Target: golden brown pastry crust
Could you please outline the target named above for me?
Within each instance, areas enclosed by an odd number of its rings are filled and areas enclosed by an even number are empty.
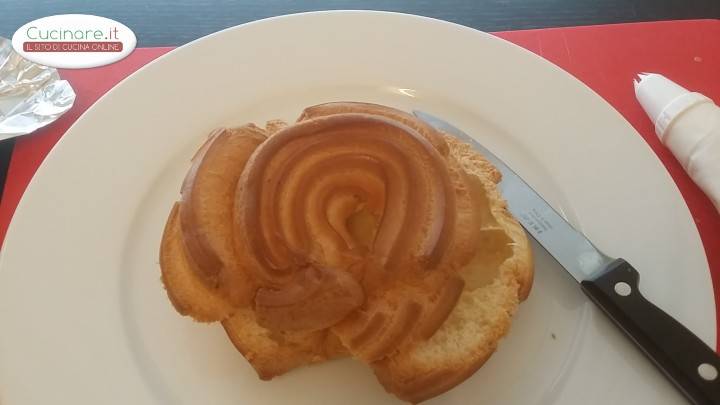
[[[444,392],[465,380],[487,360],[507,331],[519,301],[526,299],[532,284],[532,257],[526,234],[508,211],[496,187],[501,175],[491,164],[467,145],[441,133],[407,113],[384,106],[364,103],[329,103],[306,108],[295,125],[289,127],[281,121],[267,122],[265,130],[254,125],[215,131],[197,153],[182,189],[182,198],[170,213],[161,245],[161,276],[171,302],[180,313],[201,321],[221,321],[232,342],[265,380],[296,367],[350,354],[370,364],[386,389],[401,398],[415,403]],[[437,337],[446,335],[461,322],[481,322],[486,327],[479,339],[466,339],[461,351],[437,357],[444,347]],[[483,319],[468,318],[465,313],[483,293],[496,305]],[[375,219],[370,234],[360,237],[362,225],[352,225],[358,212]]]
[[[483,324],[482,332],[457,336],[459,342],[467,342],[458,349],[443,348],[441,344],[431,347],[446,357],[440,361],[429,361],[420,354],[429,348],[417,346],[406,348],[372,365],[378,379],[387,391],[409,402],[418,403],[443,393],[461,383],[472,375],[488,360],[510,328],[512,316],[517,309],[520,302],[526,299],[532,286],[533,276],[533,264],[532,251],[525,231],[507,209],[507,205],[498,192],[496,185],[501,179],[500,173],[487,160],[464,143],[448,136],[447,141],[451,152],[461,163],[482,185],[490,205],[489,212],[495,220],[495,226],[507,236],[511,251],[499,266],[497,276],[490,284],[473,286],[471,282],[464,292],[459,304],[436,335],[442,335],[447,331],[458,335],[463,333],[463,324],[472,324],[474,320]],[[484,295],[493,298],[492,310],[488,316],[466,303]],[[464,273],[468,277],[474,270],[471,264]],[[425,346],[434,346],[431,339]],[[464,311],[470,315],[460,315]]]

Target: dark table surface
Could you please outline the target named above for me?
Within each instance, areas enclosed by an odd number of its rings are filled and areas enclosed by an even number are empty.
[[[17,28],[33,19],[56,14],[78,13],[98,15],[114,19],[127,25],[137,34],[138,46],[177,46],[221,29],[258,19],[284,14],[327,9],[369,9],[395,11],[423,15],[455,22],[485,31],[495,31],[550,27],[682,19],[720,18],[720,0],[448,0],[189,0],[0,0],[0,36],[10,37]],[[7,168],[14,145],[13,139],[0,142],[0,193],[4,186]]]

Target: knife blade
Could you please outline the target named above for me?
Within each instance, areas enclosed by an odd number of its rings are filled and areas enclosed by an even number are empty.
[[[502,173],[499,188],[508,205],[510,211],[533,238],[564,268],[579,282],[582,290],[645,354],[672,383],[682,392],[691,403],[698,405],[720,404],[720,357],[698,337],[676,320],[646,299],[639,291],[639,272],[625,260],[612,258],[602,252],[589,240],[569,223],[529,185],[498,157],[471,136],[447,122],[428,113],[415,110],[413,114],[438,130],[453,136],[471,145]]]

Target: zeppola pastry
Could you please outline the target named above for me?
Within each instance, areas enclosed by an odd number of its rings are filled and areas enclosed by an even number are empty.
[[[387,391],[404,400],[417,403],[447,391],[473,374],[489,357],[508,330],[515,310],[531,289],[533,273],[531,251],[525,232],[508,211],[497,189],[501,174],[470,146],[440,132],[405,112],[375,104],[343,102],[307,107],[294,125],[272,120],[263,128],[253,125],[215,130],[198,150],[167,221],[160,249],[161,277],[170,300],[178,312],[202,322],[221,322],[231,341],[263,379],[270,379],[298,366],[349,355],[369,365]]]

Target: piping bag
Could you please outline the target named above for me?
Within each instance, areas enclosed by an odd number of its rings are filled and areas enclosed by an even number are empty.
[[[662,143],[670,150],[693,180],[712,201],[716,209],[720,212],[720,108],[711,99],[697,92],[691,92],[663,76],[655,73],[641,73],[634,83],[636,96],[639,102],[655,126],[655,130]]]

